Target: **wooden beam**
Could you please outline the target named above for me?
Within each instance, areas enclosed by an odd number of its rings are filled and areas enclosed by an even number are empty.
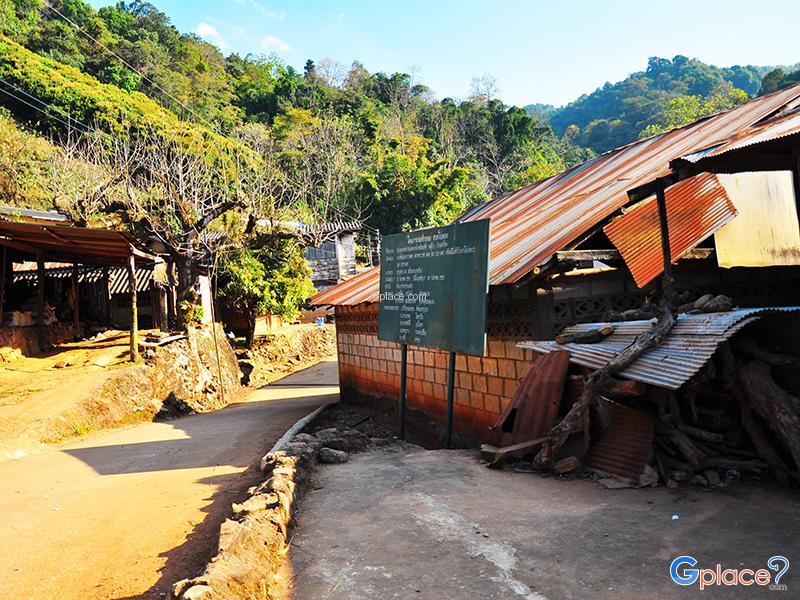
[[[606,249],[602,250],[568,250],[556,252],[556,256],[559,261],[589,262],[596,261],[607,263],[612,262],[624,262],[620,253],[614,249]],[[714,248],[701,248],[697,247],[690,250],[681,256],[679,260],[706,260],[714,257],[715,253]]]
[[[138,349],[138,330],[137,297],[135,273],[135,261],[134,254],[131,253],[127,267],[129,281],[131,325],[130,326],[130,361],[137,362],[139,358]]]

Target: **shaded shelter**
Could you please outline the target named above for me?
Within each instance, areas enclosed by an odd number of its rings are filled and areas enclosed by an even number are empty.
[[[135,281],[136,266],[152,266],[157,261],[157,257],[145,250],[135,238],[124,232],[98,229],[89,229],[49,224],[0,221],[0,245],[23,255],[34,255],[37,263],[37,288],[38,292],[37,321],[38,336],[40,348],[45,348],[45,296],[44,292],[45,260],[73,264],[72,280],[76,295],[79,276],[79,265],[115,266],[126,268],[129,281]],[[130,354],[133,361],[138,357],[137,333],[136,285],[129,285],[131,304]],[[78,303],[76,300],[74,320],[79,329]]]

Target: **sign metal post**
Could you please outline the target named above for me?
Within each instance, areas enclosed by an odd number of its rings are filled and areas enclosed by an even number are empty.
[[[394,235],[382,239],[378,333],[378,339],[400,343],[401,353],[399,415],[399,438],[405,439],[405,422],[407,406],[407,362],[408,344],[449,351],[446,419],[444,446],[452,448],[453,420],[455,396],[455,358],[457,352],[483,356],[486,340],[486,297],[488,290],[488,252],[489,220],[482,220]]]

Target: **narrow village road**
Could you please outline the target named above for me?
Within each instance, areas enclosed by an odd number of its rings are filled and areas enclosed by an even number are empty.
[[[321,404],[337,401],[338,393],[336,362],[331,359],[248,394],[240,402],[219,411],[102,433],[42,453],[0,464],[0,598],[28,599],[165,598],[173,581],[197,574],[216,547],[219,525],[230,513],[230,504],[244,497],[248,488],[260,479],[256,468],[261,457],[294,422]]]

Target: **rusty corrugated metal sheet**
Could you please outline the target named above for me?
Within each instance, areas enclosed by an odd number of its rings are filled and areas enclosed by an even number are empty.
[[[720,144],[772,115],[800,96],[800,86],[794,86],[678,129],[632,143],[596,157],[580,165],[479,206],[462,216],[459,221],[491,218],[489,277],[490,285],[514,283],[558,251],[563,249],[628,203],[627,191],[641,186],[669,173],[671,160]],[[359,281],[365,289],[355,289],[353,280],[335,286],[312,299],[315,304],[350,304],[377,300],[378,277],[377,272]]]
[[[681,160],[696,163],[704,159],[711,158],[733,151],[759,144],[772,141],[800,133],[800,112],[792,112],[791,114],[768,120],[744,131],[738,133],[722,143],[705,148],[681,157]]]
[[[598,442],[591,446],[587,456],[586,464],[591,469],[630,480],[637,484],[644,469],[654,438],[654,425],[648,416],[634,409],[615,403],[600,400],[605,404],[611,417],[610,423]]]
[[[668,188],[665,193],[669,231],[671,261],[675,262],[687,252],[733,219],[738,212],[715,174],[703,173],[682,181]],[[663,272],[663,262],[657,199],[653,195],[634,206],[604,228],[605,233],[621,254],[639,287],[643,287]]]
[[[680,314],[675,325],[658,346],[650,349],[618,374],[623,377],[672,390],[677,390],[704,366],[715,352],[719,344],[747,325],[764,315],[800,312],[800,306],[793,307],[740,309],[727,312],[691,315]],[[651,321],[633,321],[613,324],[615,331],[601,342],[590,344],[559,344],[554,341],[535,341],[521,342],[518,347],[532,349],[541,353],[568,351],[572,363],[595,369],[603,367],[615,356],[631,345],[636,337],[651,328]],[[565,329],[565,333],[587,331],[597,328],[601,323],[575,325]]]
[[[311,304],[320,306],[329,305],[356,305],[366,302],[378,302],[380,273],[379,267],[374,267],[366,271],[318,293],[311,298]]]
[[[530,370],[512,398],[506,409],[493,427],[511,434],[508,442],[504,437],[504,444],[518,443],[544,436],[553,425],[558,415],[570,359],[568,352],[553,352],[534,362]],[[513,424],[509,421],[513,415]]]

